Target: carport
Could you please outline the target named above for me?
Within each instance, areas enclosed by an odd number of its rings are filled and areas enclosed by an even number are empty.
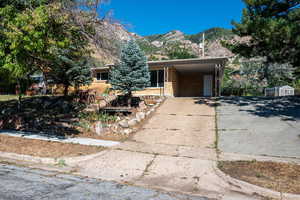
[[[204,58],[190,59],[178,60],[156,61],[148,62],[150,70],[164,70],[164,84],[162,88],[162,92],[164,96],[187,97],[206,97],[219,96],[221,91],[221,82],[223,78],[224,68],[228,59],[223,57],[221,58]]]

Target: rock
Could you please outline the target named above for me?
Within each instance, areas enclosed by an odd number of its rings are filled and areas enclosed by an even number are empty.
[[[4,120],[0,120],[0,129],[3,129],[4,125]]]
[[[136,118],[138,122],[139,122],[145,119],[145,113],[143,112],[140,112],[136,113]]]
[[[53,103],[50,101],[45,101],[43,105],[44,109],[45,108],[51,107],[49,106]]]
[[[69,111],[70,109],[69,103],[67,101],[63,101],[63,103],[61,105],[62,110],[65,112]]]
[[[101,108],[103,108],[108,104],[104,101],[100,101],[99,106]]]
[[[141,101],[139,104],[139,108],[140,110],[144,110],[148,107],[146,106],[144,101]]]
[[[114,124],[111,128],[111,129],[114,133],[118,133],[119,131],[119,126],[116,124]]]
[[[123,120],[119,122],[119,125],[123,128],[129,128],[129,121],[125,120]]]
[[[95,132],[99,137],[103,132],[103,126],[101,122],[99,121],[95,123],[94,128]]]
[[[121,132],[125,135],[129,135],[133,132],[132,129],[125,129]]]
[[[132,127],[138,124],[138,120],[134,118],[128,121],[129,128],[130,127]]]

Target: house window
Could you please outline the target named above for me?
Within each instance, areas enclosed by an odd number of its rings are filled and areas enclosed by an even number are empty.
[[[96,79],[99,80],[106,80],[107,82],[108,78],[108,72],[98,72],[96,75]]]
[[[152,70],[154,71],[150,71],[151,75],[151,87],[164,87],[164,70]]]

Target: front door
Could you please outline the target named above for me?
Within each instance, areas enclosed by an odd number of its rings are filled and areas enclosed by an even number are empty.
[[[210,97],[212,96],[213,84],[213,76],[211,75],[204,75],[204,86],[203,95],[206,97]]]

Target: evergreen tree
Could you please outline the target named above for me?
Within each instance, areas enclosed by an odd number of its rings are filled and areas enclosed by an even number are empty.
[[[54,82],[52,83],[59,84],[63,84],[64,86],[64,95],[66,96],[68,95],[68,91],[70,86],[73,86],[76,90],[77,91],[79,87],[84,85],[88,85],[92,82],[91,69],[89,61],[88,63],[89,57],[85,57],[80,55],[75,55],[79,52],[75,51],[65,50],[59,50],[57,53],[57,57],[54,62],[53,66],[51,66],[50,70],[47,74],[47,78]]]
[[[150,85],[150,75],[147,63],[147,59],[144,53],[137,44],[134,40],[131,40],[123,46],[121,50],[121,59],[120,64],[112,69],[110,73],[110,82],[114,90],[118,90],[124,93],[128,98],[128,106],[131,106],[131,102],[132,92],[142,90],[146,87]]]
[[[239,42],[232,44],[225,45],[235,53],[247,57],[266,57],[268,63],[290,63],[295,67],[300,67],[300,38],[299,34],[300,26],[299,19],[300,21],[300,0],[244,0],[246,7],[243,12],[243,15],[241,23],[233,22],[234,27],[233,32],[242,37],[249,36],[249,41],[245,42]]]

